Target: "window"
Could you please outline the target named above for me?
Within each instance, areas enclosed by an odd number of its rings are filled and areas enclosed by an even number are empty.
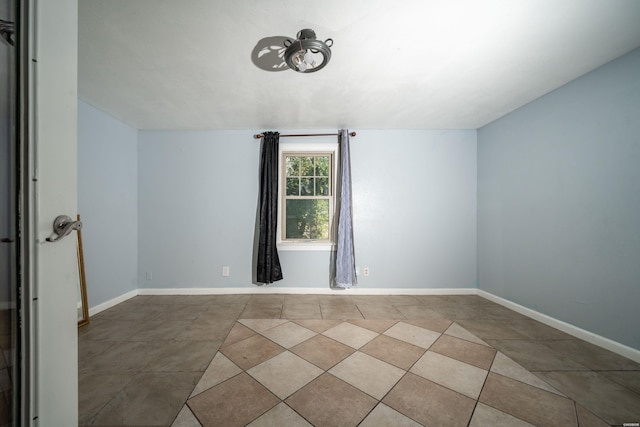
[[[282,143],[281,151],[280,172],[279,240],[280,247],[284,249],[330,249],[333,241],[333,220],[335,200],[334,184],[335,180],[335,164],[336,152],[335,148],[321,150],[315,149],[293,149]]]

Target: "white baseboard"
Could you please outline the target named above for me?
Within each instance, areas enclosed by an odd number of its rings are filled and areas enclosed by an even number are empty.
[[[136,296],[140,293],[137,289],[129,292],[112,299],[105,302],[89,308],[89,316],[92,316],[110,308],[116,305]]]
[[[436,289],[414,288],[365,288],[353,287],[348,289],[316,288],[282,287],[260,286],[254,286],[252,287],[208,288],[146,288],[138,289],[138,295],[215,295],[238,294],[300,294],[341,295],[477,295],[477,289],[473,288],[444,288]]]
[[[544,314],[497,296],[482,290],[478,289],[476,294],[512,310],[583,340],[628,358],[640,364],[640,350],[635,349],[610,339],[591,332]]]

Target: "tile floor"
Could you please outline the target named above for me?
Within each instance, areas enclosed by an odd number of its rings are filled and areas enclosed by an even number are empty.
[[[580,340],[477,296],[371,296],[262,294],[258,295],[138,296],[91,318],[91,324],[79,330],[79,417],[81,426],[161,426],[184,427],[231,426],[530,426],[594,426],[640,422],[640,364]]]

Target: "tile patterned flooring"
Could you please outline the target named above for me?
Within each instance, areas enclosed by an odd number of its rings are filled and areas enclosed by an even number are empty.
[[[79,417],[81,426],[161,426],[184,427],[232,426],[588,426],[620,425],[640,421],[640,364],[575,338],[477,296],[371,296],[262,294],[258,295],[138,296],[92,317],[91,324],[79,330]]]

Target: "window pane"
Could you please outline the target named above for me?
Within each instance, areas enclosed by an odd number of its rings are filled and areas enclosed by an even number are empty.
[[[316,185],[315,189],[316,193],[314,193],[318,196],[328,196],[329,194],[329,179],[327,178],[316,178]]]
[[[288,199],[286,202],[286,239],[302,239],[325,240],[329,240],[329,201],[325,199],[315,200],[296,200]]]
[[[300,195],[303,196],[313,196],[314,194],[313,178],[301,178],[300,181]]]
[[[314,166],[313,157],[299,157],[300,161],[300,166],[301,176],[313,176],[314,174]]]
[[[320,157],[316,157],[316,170],[315,175],[318,176],[324,176],[328,177],[329,175],[329,156],[318,156]]]
[[[289,196],[293,195],[294,196],[298,196],[299,194],[299,178],[287,178],[286,181],[286,195]]]
[[[291,156],[287,156],[286,159],[286,176],[299,176],[299,158],[297,157]]]

